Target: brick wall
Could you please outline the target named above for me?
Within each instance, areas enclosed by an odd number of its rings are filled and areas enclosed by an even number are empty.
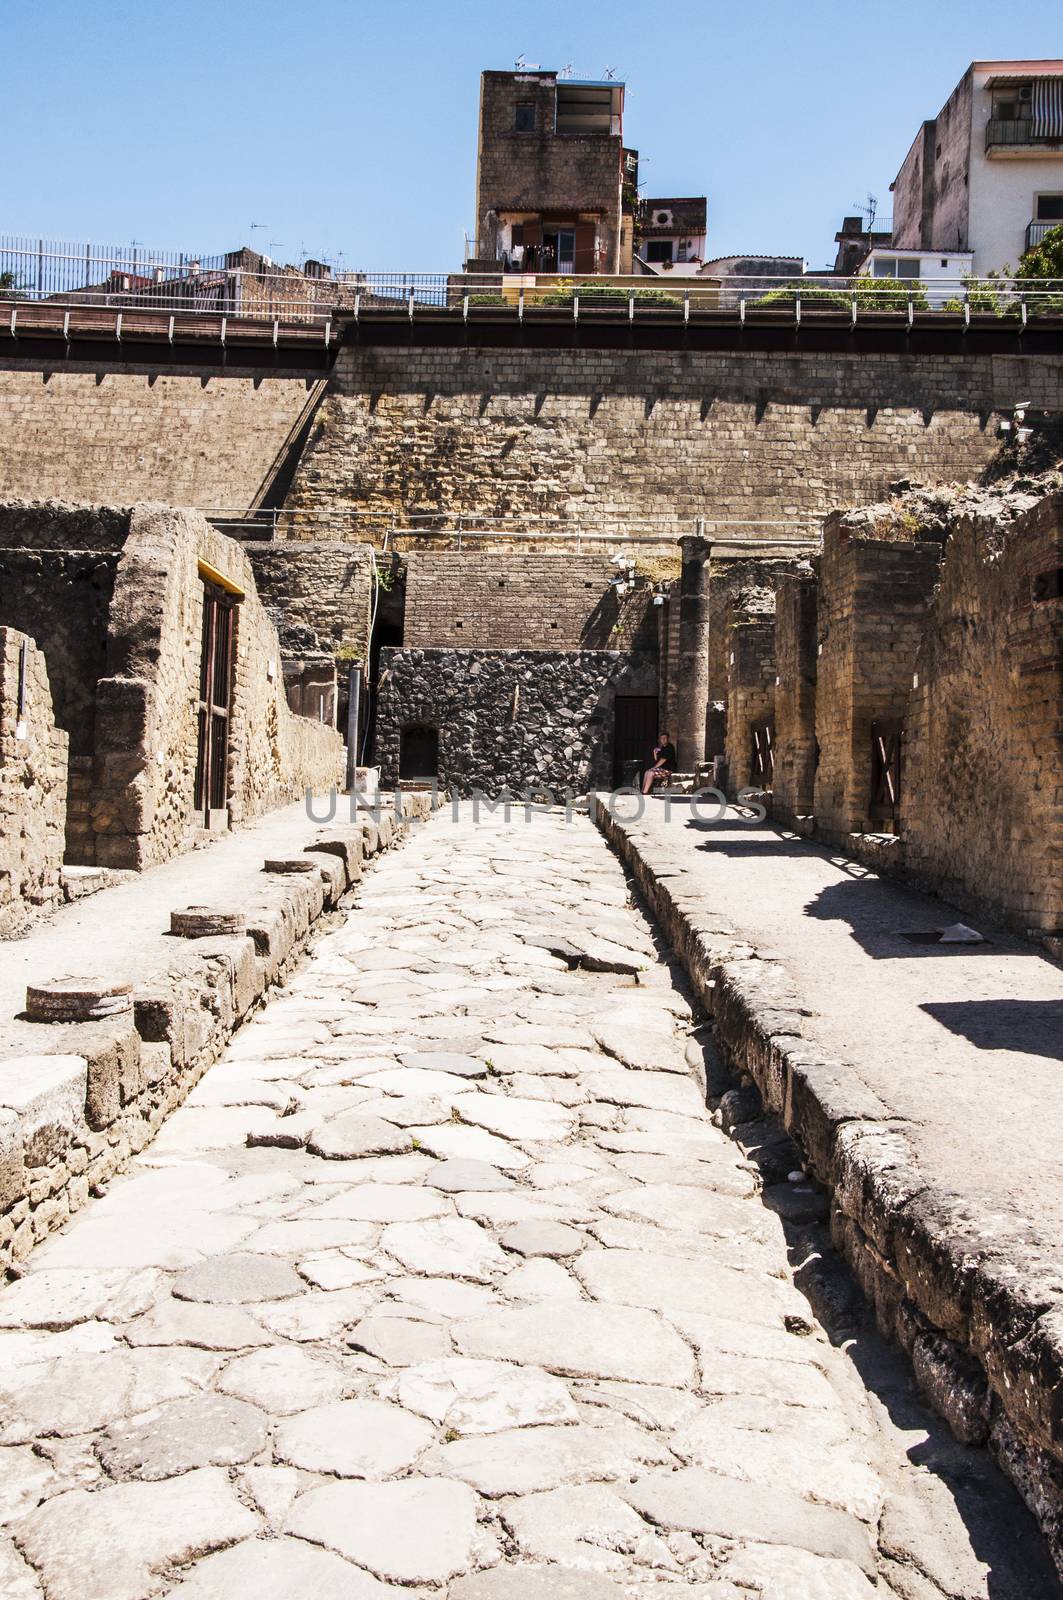
[[[726,627],[728,672],[726,740],[725,747],[729,791],[734,794],[748,786],[763,787],[764,777],[753,769],[753,730],[755,726],[773,725],[775,684],[774,617],[761,610],[751,615],[733,598],[726,609]]]
[[[209,374],[194,370],[107,369],[67,363],[44,372],[24,361],[0,360],[0,500],[49,498],[128,505],[139,500],[161,500],[180,505],[245,509],[255,498],[299,418],[314,383],[306,378]]]
[[[384,649],[377,715],[376,754],[385,787],[399,779],[402,729],[413,725],[434,728],[439,734],[439,776],[441,784],[466,792],[475,788],[492,795],[505,786],[515,792],[545,784],[557,795],[567,788],[578,794],[592,787],[612,787],[614,698],[618,693],[653,696],[657,690],[656,658],[605,650],[576,651],[415,649]]]
[[[518,551],[500,553],[476,550],[408,554],[404,643],[410,648],[452,647],[466,649],[549,649],[554,651],[656,649],[656,626],[650,586],[644,583],[619,600],[608,582],[617,570],[601,557]]]
[[[819,650],[816,701],[816,736],[820,750],[815,786],[816,831],[829,840],[842,843],[849,833],[882,830],[882,819],[871,819],[871,728],[874,721],[903,718],[928,607],[941,556],[941,543],[904,537],[871,539],[854,535],[841,515],[827,519],[821,560],[818,610]]]
[[[1010,409],[1019,397],[1050,409],[1063,409],[1063,371],[1048,357],[857,354],[729,353],[535,349],[395,348],[352,344],[341,350],[310,441],[297,469],[287,504],[301,509],[348,508],[375,515],[381,528],[397,513],[559,516],[622,537],[626,524],[645,518],[677,534],[693,531],[694,517],[782,520],[821,516],[837,506],[863,503],[900,476],[948,483],[980,472],[997,447],[993,408]]]
[[[775,741],[775,765],[772,800],[772,815],[787,823],[813,812],[817,748],[815,728],[817,669],[817,579],[811,571],[780,574],[776,579],[775,653],[777,678],[774,695]]]
[[[952,530],[915,668],[919,684],[910,694],[905,743],[901,825],[907,867],[959,902],[994,907],[1019,929],[1063,930],[1063,604],[1057,575],[1063,570],[1063,495],[1054,494],[1011,523],[996,517],[964,517]]]
[[[66,815],[67,773],[67,735],[55,725],[45,658],[30,637],[11,628],[0,626],[0,938],[18,930],[25,918],[27,908],[52,908],[62,899],[61,879]]]

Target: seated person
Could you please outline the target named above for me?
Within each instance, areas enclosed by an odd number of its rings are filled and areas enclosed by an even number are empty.
[[[643,778],[643,794],[649,794],[654,786],[676,770],[677,760],[675,746],[671,743],[669,733],[662,729],[653,751],[653,763],[645,772]]]

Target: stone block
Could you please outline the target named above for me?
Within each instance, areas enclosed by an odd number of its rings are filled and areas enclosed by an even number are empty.
[[[5,1211],[26,1193],[27,1179],[24,1157],[23,1124],[19,1115],[14,1109],[2,1109],[0,1113],[0,1212]]]
[[[83,1057],[68,1055],[10,1057],[0,1065],[0,1106],[18,1116],[26,1167],[44,1167],[65,1153],[85,1125],[87,1062]]]

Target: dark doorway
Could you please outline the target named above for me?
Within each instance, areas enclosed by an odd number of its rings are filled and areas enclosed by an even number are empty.
[[[211,827],[212,813],[224,812],[227,806],[228,757],[236,607],[237,597],[204,580],[200,683],[198,706],[198,743],[195,785],[195,806],[207,828]]]
[[[637,784],[639,772],[650,763],[658,732],[658,701],[656,696],[616,695],[614,703],[613,773],[614,787]]]
[[[900,719],[874,721],[871,726],[871,786],[869,810],[870,818],[881,825],[884,831],[896,831],[902,776],[901,756],[903,725]]]
[[[439,737],[437,729],[426,725],[411,725],[402,729],[400,736],[399,780],[414,780],[431,779],[438,776],[439,764]]]

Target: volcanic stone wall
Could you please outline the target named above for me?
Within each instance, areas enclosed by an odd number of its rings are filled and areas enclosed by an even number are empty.
[[[562,517],[618,536],[642,518],[667,531],[693,532],[695,517],[787,521],[818,518],[837,506],[864,503],[900,476],[947,483],[977,476],[998,444],[993,411],[1011,409],[1019,398],[1050,409],[1063,409],[1063,369],[1050,358],[997,356],[647,351],[350,346],[342,350],[286,503],[306,510],[357,510],[370,516],[361,536],[398,514]]]
[[[55,723],[44,656],[28,636],[10,628],[0,627],[0,937],[18,929],[28,908],[51,908],[62,900],[61,872],[65,835],[67,780],[67,736]]]
[[[1010,523],[997,516],[965,516],[954,524],[915,666],[917,683],[908,700],[900,826],[907,868],[958,903],[993,908],[1021,931],[1063,932],[1063,495],[1056,493]]]
[[[406,605],[403,643],[412,648],[447,646],[464,649],[656,650],[657,634],[650,586],[643,583],[620,599],[609,583],[617,570],[599,556],[521,551],[501,552],[491,551],[410,553],[407,558]]]
[[[613,718],[615,694],[654,695],[657,689],[656,658],[605,650],[582,651],[413,649],[384,649],[379,693],[376,750],[383,786],[392,786],[399,780],[402,733],[405,728],[433,728],[439,735],[439,779],[442,786],[465,792],[476,788],[488,794],[547,786],[555,793],[613,786]]]

